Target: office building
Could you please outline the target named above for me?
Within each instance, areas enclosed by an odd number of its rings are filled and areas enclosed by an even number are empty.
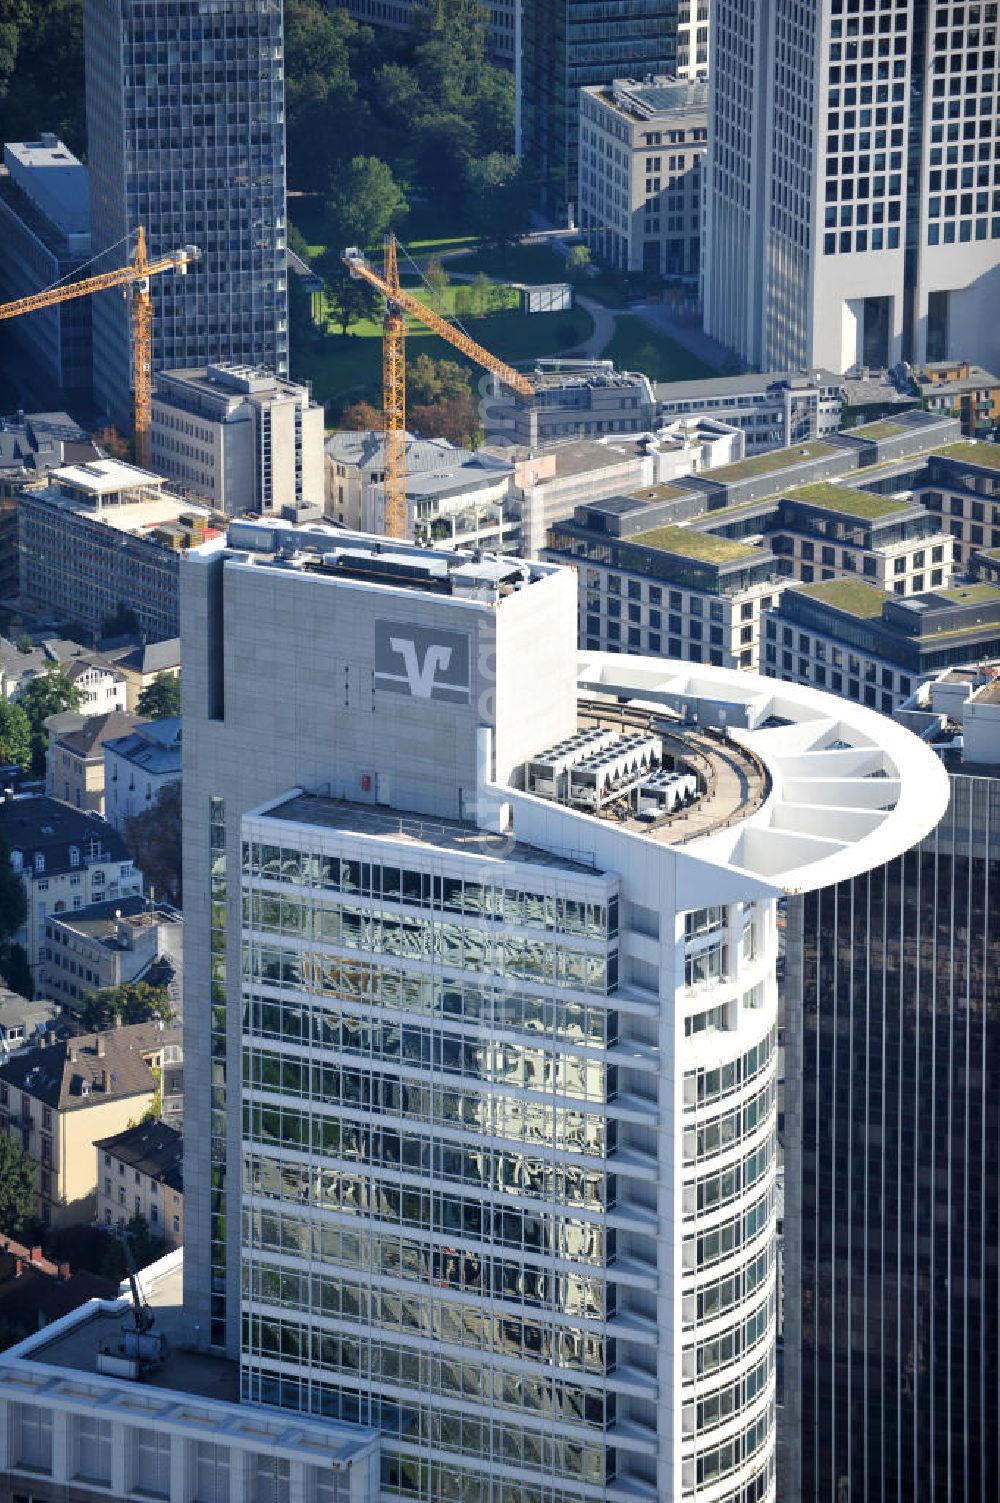
[[[709,165],[707,169],[704,290],[705,328],[754,367],[768,369],[805,365],[845,371],[857,365],[879,369],[907,362],[965,359],[994,370],[1000,363],[1000,329],[993,314],[1000,292],[1000,216],[993,198],[1000,119],[995,100],[990,11],[883,0],[853,8],[839,0],[809,0],[793,7],[777,7],[762,0],[720,0],[713,13]]]
[[[151,256],[196,244],[202,257],[183,277],[167,273],[154,279],[153,370],[188,370],[221,360],[287,373],[288,356],[282,0],[215,0],[208,6],[170,0],[86,0],[84,11],[88,151],[93,242],[109,264],[122,265],[131,252],[135,227],[143,224]],[[94,396],[124,432],[132,427],[129,303],[115,290],[93,299]]]
[[[41,986],[71,1014],[78,1012],[89,995],[104,989],[113,989],[139,981],[167,988],[179,1011],[181,997],[183,924],[181,914],[172,907],[137,894],[59,911],[52,907],[45,919],[45,953],[41,974]],[[182,1057],[179,1046],[170,1064],[177,1065]],[[183,1088],[178,1084],[174,1095]]]
[[[815,583],[790,585],[765,615],[761,667],[766,676],[799,683],[812,683],[890,714],[928,677],[950,666],[980,662],[1000,655],[1000,588],[986,581],[923,590],[902,599],[862,580],[843,577]]]
[[[832,373],[812,371],[710,377],[686,382],[656,383],[654,387],[658,418],[663,421],[689,416],[706,415],[742,429],[748,455],[828,436],[841,428],[843,399],[841,379]]]
[[[903,854],[871,870],[789,900],[787,922],[786,995],[786,1427],[788,1496],[801,1500],[911,1498],[991,1503],[1000,1477],[1000,1410],[994,1377],[1000,1361],[997,1262],[998,1178],[997,1060],[1000,1049],[1000,990],[995,959],[1000,941],[1000,693],[995,681],[948,669],[900,708],[899,717],[937,747],[949,773],[950,805],[932,831]]]
[[[9,302],[44,290],[77,272],[91,257],[91,245],[88,171],[56,136],[46,132],[37,142],[5,143],[0,184],[0,301]],[[76,399],[89,396],[92,372],[90,299],[83,298],[11,320],[7,327],[25,359],[24,382],[26,390]]]
[[[89,1301],[55,1319],[0,1355],[0,1489],[5,1497],[39,1500],[72,1497],[75,1503],[104,1503],[109,1497],[128,1503],[148,1503],[149,1498],[194,1498],[230,1503],[374,1503],[378,1496],[379,1444],[375,1433],[239,1404],[236,1363],[192,1352],[193,1334],[181,1302],[183,1252],[176,1250],[140,1272],[140,1298],[153,1320],[143,1360],[134,1356],[135,1311],[130,1296]]]
[[[579,149],[579,225],[595,256],[619,270],[697,279],[701,267],[702,163],[706,151],[708,86],[706,82],[659,78],[644,82],[619,78],[610,84],[589,86],[580,90]]]
[[[578,137],[580,89],[589,85],[610,85],[613,79],[639,79],[667,75],[682,79],[704,78],[708,70],[708,7],[698,0],[634,0],[626,7],[611,5],[594,7],[579,0],[521,0],[521,61],[518,98],[520,144],[532,181],[538,181],[543,202],[550,213],[567,214],[574,221],[579,183]]]
[[[211,534],[212,512],[165,490],[162,477],[112,459],[53,470],[46,483],[21,490],[17,495],[21,593],[26,609],[55,621],[79,623],[98,637],[105,621],[126,609],[134,615],[139,631],[155,640],[178,636],[178,565],[182,550]]]
[[[642,373],[616,371],[611,360],[568,360],[555,358],[539,360],[532,374],[534,393],[525,397],[495,383],[483,402],[483,418],[487,442],[492,445],[507,443],[533,448],[569,437],[596,438],[605,435],[646,433],[656,425],[656,404],[650,379]]]
[[[186,559],[183,570],[187,1126],[185,1139],[186,1305],[207,1341],[240,1356],[244,1397],[382,1430],[384,1497],[562,1503],[774,1494],[776,901],[780,893],[865,869],[925,832],[944,807],[943,772],[915,738],[858,707],[735,672],[593,653],[577,663],[575,578],[563,567],[423,549],[354,534],[242,522]]]
[[[171,371],[158,374],[153,395],[151,438],[153,468],[181,490],[200,498],[226,514],[280,512],[284,506],[322,505],[324,490],[323,453],[324,423],[323,408],[312,403],[308,388],[284,380],[267,371],[219,363],[197,371]]]

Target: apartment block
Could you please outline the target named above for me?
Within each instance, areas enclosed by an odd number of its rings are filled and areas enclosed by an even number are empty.
[[[579,131],[579,225],[595,256],[620,270],[672,277],[698,278],[701,261],[702,173],[707,137],[708,85],[703,81],[656,78],[650,82],[625,79],[581,89]]]
[[[131,731],[135,724],[135,717],[118,709],[102,714],[84,715],[71,712],[50,718],[48,747],[46,753],[46,794],[80,809],[103,816],[105,812],[105,781],[104,748],[106,742]]]
[[[185,276],[162,275],[154,283],[153,370],[191,370],[219,360],[287,373],[288,349],[282,0],[215,0],[205,7],[171,0],[86,0],[84,7],[87,126],[93,242],[109,265],[125,261],[136,226],[144,225],[151,257],[194,244],[202,257]],[[125,432],[132,426],[130,306],[116,290],[93,298],[93,388],[96,401]]]
[[[137,894],[99,901],[71,910],[52,909],[46,916],[40,986],[70,1013],[77,1013],[88,996],[103,989],[113,989],[142,980],[166,988],[180,1000],[183,965],[182,948],[183,926],[181,913],[167,905]],[[180,1061],[171,1057],[171,1066]]]
[[[17,495],[21,592],[28,609],[57,621],[76,621],[98,636],[103,622],[124,608],[134,612],[140,631],[155,639],[178,636],[178,564],[183,548],[204,540],[210,528],[213,513],[166,490],[162,478],[115,460],[101,460],[54,470],[45,483],[21,490]]]
[[[153,808],[164,788],[180,779],[182,724],[180,717],[165,717],[136,724],[118,736],[107,740],[103,745],[106,819],[114,828],[122,830],[130,819]]]
[[[914,373],[914,379],[922,401],[930,411],[946,412],[960,418],[964,437],[988,440],[997,436],[1000,425],[1000,378],[967,361],[954,361],[927,362]]]
[[[0,226],[3,230],[0,257],[0,301],[12,301],[46,289],[77,272],[90,259],[91,245],[88,171],[56,136],[46,132],[36,141],[4,144],[0,186]],[[88,299],[82,298],[10,321],[8,331],[27,362],[27,385],[37,390],[80,398],[89,392],[91,381],[91,311]]]
[[[219,511],[232,514],[280,512],[283,506],[322,505],[324,492],[323,453],[324,420],[322,407],[312,403],[309,390],[261,369],[221,362],[196,370],[160,372],[156,379],[152,405],[151,443],[153,468],[182,491],[200,498]]]
[[[998,120],[994,94],[992,10],[886,0],[853,7],[844,0],[815,0],[782,9],[758,0],[720,0],[712,19],[710,154],[706,199],[705,328],[755,367],[820,366],[837,371],[962,358],[994,370],[1000,362],[1000,338],[993,313],[1000,284],[1000,217],[995,203]]]
[[[98,1174],[96,1220],[98,1225],[121,1231],[134,1216],[142,1217],[154,1237],[161,1237],[170,1249],[183,1246],[183,1138],[178,1130],[161,1121],[147,1121],[128,1127],[124,1131],[96,1142]]]

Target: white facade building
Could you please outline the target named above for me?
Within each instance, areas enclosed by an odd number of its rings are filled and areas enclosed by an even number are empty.
[[[576,651],[576,579],[566,568],[434,551],[355,535],[241,523],[184,563],[186,1024],[186,1305],[203,1338],[240,1356],[244,1397],[381,1429],[383,1497],[468,1503],[615,1503],[774,1498],[776,899],[865,869],[926,833],[946,801],[943,771],[914,737],[863,709],[736,671]],[[245,672],[246,642],[258,643],[254,674]]]
[[[129,819],[153,808],[163,789],[181,777],[181,742],[182,730],[180,716],[140,723],[129,734],[106,742],[104,748],[104,775],[105,817],[114,828],[121,830]]]
[[[1000,356],[1000,328],[994,315],[1000,288],[1000,216],[995,199],[1000,127],[995,95],[990,11],[884,0],[850,8],[839,0],[809,0],[786,8],[755,0],[719,0],[713,15],[709,165],[707,171],[704,294],[705,328],[751,364],[767,370],[801,364],[844,370],[961,357],[994,369]]]

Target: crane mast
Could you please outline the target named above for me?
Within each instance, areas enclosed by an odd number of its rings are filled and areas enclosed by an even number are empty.
[[[101,274],[56,287],[0,305],[0,320],[16,317],[117,287],[132,288],[133,388],[136,461],[141,467],[148,468],[150,460],[152,333],[153,308],[150,293],[150,278],[169,270],[185,276],[188,266],[200,260],[201,252],[196,246],[187,246],[151,260],[148,256],[144,228],[140,224],[133,259],[129,265]]]
[[[405,449],[405,316],[407,312],[520,395],[531,396],[535,389],[527,377],[496,357],[399,284],[395,236],[389,235],[385,242],[385,275],[378,275],[359,248],[347,248],[341,257],[353,277],[366,281],[384,296],[386,306],[383,321],[383,392],[384,484],[384,526],[387,537],[405,539],[407,532]]]

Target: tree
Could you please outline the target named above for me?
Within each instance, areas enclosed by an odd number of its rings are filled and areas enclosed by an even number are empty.
[[[429,405],[414,405],[410,410],[412,429],[425,437],[442,437],[461,447],[473,447],[481,440],[481,427],[478,407],[471,393],[467,392],[464,396],[452,398]]]
[[[581,243],[573,245],[569,250],[566,259],[567,273],[570,281],[579,282],[584,278],[591,262],[591,252],[587,245]]]
[[[456,361],[447,359],[435,360],[424,352],[408,363],[407,374],[407,396],[412,403],[425,405],[468,395],[470,388],[470,378],[467,368]]]
[[[27,915],[27,900],[24,882],[11,866],[9,846],[5,836],[0,833],[0,947],[22,928]]]
[[[465,183],[472,226],[486,243],[505,248],[518,239],[528,226],[531,197],[521,161],[512,153],[496,151],[469,161],[465,170]]]
[[[77,710],[81,703],[81,693],[57,664],[51,664],[44,673],[31,680],[20,696],[20,704],[26,715],[31,729],[32,743],[31,769],[38,777],[45,774],[45,756],[49,737],[43,723],[50,716],[70,710]]]
[[[367,282],[351,276],[341,260],[339,249],[326,251],[318,261],[317,268],[324,278],[327,303],[343,336],[347,335],[351,324],[366,318],[376,318],[378,294]]]
[[[408,212],[407,200],[389,165],[375,156],[354,156],[344,171],[335,174],[334,184],[326,204],[326,234],[328,247],[338,252],[350,244],[369,250],[380,244],[388,231],[398,225]]]
[[[0,947],[0,974],[10,990],[30,1000],[34,995],[34,983],[26,950],[23,946],[12,941],[6,941]]]
[[[35,1167],[32,1157],[12,1138],[3,1131],[0,1135],[0,1231],[15,1237],[34,1218],[36,1207]]]
[[[87,995],[80,1010],[80,1021],[85,1031],[101,1031],[115,1026],[139,1023],[157,1019],[167,1023],[174,1022],[175,1015],[167,989],[138,980],[115,988],[105,988]]]
[[[179,716],[181,712],[181,696],[180,677],[162,670],[156,674],[152,682],[141,691],[137,703],[137,711],[139,715],[155,720]]]
[[[445,288],[450,285],[450,277],[439,257],[432,257],[428,262],[424,275],[426,283],[439,298]]]
[[[19,765],[24,770],[31,764],[31,727],[24,709],[19,705],[0,698],[0,762]]]
[[[291,182],[299,189],[322,191],[329,175],[329,159],[318,143],[363,141],[369,113],[367,104],[358,98],[358,85],[352,69],[352,45],[358,40],[359,28],[344,10],[329,10],[314,0],[285,0],[285,69],[286,133]]]
[[[121,460],[126,460],[129,456],[129,443],[112,424],[101,428],[95,436],[95,443],[112,457]]]
[[[370,403],[363,401],[358,401],[345,408],[341,415],[339,425],[342,430],[351,431],[381,431],[383,426],[383,414]]]
[[[182,906],[182,855],[181,782],[177,780],[164,785],[150,808],[125,821],[122,833],[127,847],[133,859],[143,873],[147,886],[152,886],[160,898],[176,907]]]

